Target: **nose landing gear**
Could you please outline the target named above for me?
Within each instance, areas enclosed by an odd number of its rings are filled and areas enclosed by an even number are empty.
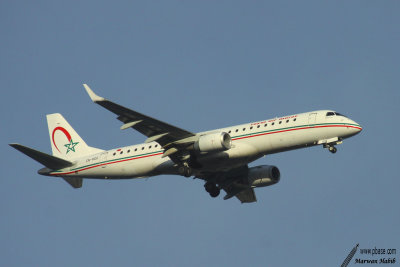
[[[333,153],[333,154],[337,152],[337,148],[333,145],[335,144],[326,144],[325,143],[324,148],[328,148],[329,152]]]

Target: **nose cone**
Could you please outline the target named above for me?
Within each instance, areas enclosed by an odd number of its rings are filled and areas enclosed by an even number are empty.
[[[356,122],[352,120],[350,120],[350,126],[352,127],[349,127],[352,132],[352,136],[353,135],[360,133],[362,130],[363,129],[361,125]]]
[[[355,125],[355,128],[359,131],[357,132],[361,132],[363,128],[362,127],[361,125],[353,121]]]

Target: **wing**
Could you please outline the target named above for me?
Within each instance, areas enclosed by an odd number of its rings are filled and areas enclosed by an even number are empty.
[[[249,186],[247,179],[248,170],[248,166],[246,165],[236,168],[234,168],[226,172],[204,173],[197,176],[196,177],[219,185],[227,194],[224,198],[224,201],[233,197],[237,197],[242,203],[249,203],[257,201],[254,189]]]
[[[183,145],[189,143],[193,143],[193,138],[195,134],[171,125],[140,113],[129,109],[98,96],[90,89],[88,85],[84,84],[84,86],[92,101],[118,115],[117,119],[124,123],[121,127],[121,129],[133,128],[148,137],[145,143],[149,142],[156,141],[166,149],[171,148],[168,153],[165,151],[164,155],[171,153],[171,154],[177,151],[176,146]]]

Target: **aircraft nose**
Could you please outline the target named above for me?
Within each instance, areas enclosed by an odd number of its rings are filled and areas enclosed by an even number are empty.
[[[362,130],[363,129],[361,125],[356,122],[351,120],[351,124],[353,125],[352,128],[354,129],[355,133],[356,134],[360,133]]]

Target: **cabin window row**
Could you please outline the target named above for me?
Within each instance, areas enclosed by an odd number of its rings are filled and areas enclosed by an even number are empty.
[[[275,122],[273,122],[269,125],[274,126],[275,124]],[[283,122],[283,120],[282,120],[277,124],[282,124]],[[268,126],[267,122],[263,127],[267,127]],[[235,131],[236,133],[239,132],[239,129],[236,129]],[[228,132],[229,134],[232,133],[232,130],[229,130]],[[260,128],[261,126],[262,125],[257,125],[258,126],[255,128]],[[248,129],[252,130],[254,127],[252,126]],[[288,119],[287,121],[286,119],[286,123],[289,123],[290,120]],[[246,128],[243,128],[242,131],[246,131]],[[298,119],[294,118],[293,121],[295,121]]]
[[[121,151],[114,152],[113,155],[114,157],[117,153],[122,154],[124,153],[124,151],[121,150]],[[140,152],[140,149],[138,148],[136,148],[132,151],[137,152],[139,150]],[[130,153],[131,151],[131,149],[129,149],[125,152],[127,153]],[[142,146],[144,147],[141,147],[141,150],[145,150],[146,147]],[[147,147],[147,149],[151,149],[152,147],[151,145]],[[158,144],[157,144],[153,146],[155,147],[153,148],[157,148],[158,146]]]

